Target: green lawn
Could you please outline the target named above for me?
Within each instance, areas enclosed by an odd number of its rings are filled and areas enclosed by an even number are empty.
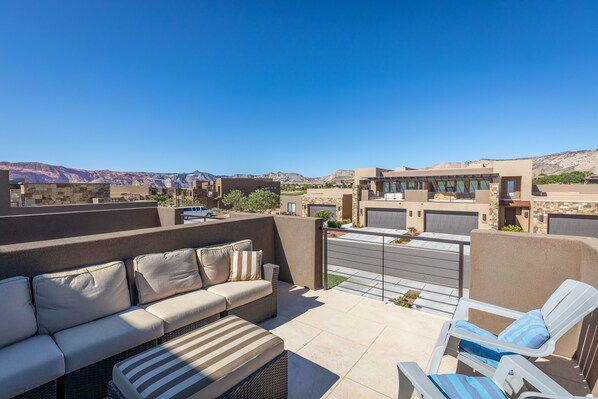
[[[332,288],[340,284],[348,279],[348,277],[328,273],[328,287],[326,288]]]

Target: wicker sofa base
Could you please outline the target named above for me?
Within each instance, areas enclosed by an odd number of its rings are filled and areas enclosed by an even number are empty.
[[[275,317],[276,315],[275,310],[274,313],[272,309],[273,293],[249,303],[227,311],[223,315],[234,315],[252,323],[257,324],[271,317]]]
[[[59,379],[58,389],[63,399],[96,399],[105,397],[107,394],[107,384],[112,378],[112,371],[115,364],[154,347],[157,345],[157,339],[155,339],[126,351],[75,371],[67,374]]]
[[[13,399],[57,399],[57,380],[54,380],[24,393],[14,397]]]
[[[218,398],[219,399],[253,399],[257,398],[264,399],[285,399],[288,395],[288,355],[286,350],[283,353],[262,367]],[[108,399],[127,399],[118,389],[111,380],[108,384]]]
[[[220,319],[220,313],[209,317],[188,325],[178,329],[165,334],[158,339],[158,344],[161,344],[176,338],[180,336],[190,332],[196,329],[216,321]]]

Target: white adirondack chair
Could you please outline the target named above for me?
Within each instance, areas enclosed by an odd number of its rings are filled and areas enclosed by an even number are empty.
[[[469,310],[474,309],[484,312],[516,320],[522,317],[524,313],[473,300],[464,298],[460,300],[455,313],[454,319],[448,321],[444,324],[432,355],[428,369],[428,374],[436,374],[440,366],[443,356],[447,354],[454,356],[460,361],[486,376],[490,377],[494,374],[495,368],[474,355],[461,349],[459,344],[461,340],[469,341],[483,346],[487,348],[496,348],[504,352],[509,352],[522,355],[531,358],[545,357],[553,353],[557,342],[562,336],[585,317],[598,307],[598,290],[587,284],[573,280],[566,280],[555,291],[540,310],[550,337],[540,348],[534,349],[502,341],[495,337],[490,337],[455,327],[455,323],[459,320],[467,321]]]
[[[492,378],[486,377],[466,377],[460,374],[429,376],[414,362],[401,362],[397,364],[399,375],[399,388],[398,399],[411,399],[415,389],[418,398],[425,399],[489,398],[506,399],[505,393],[515,393],[519,399],[543,398],[548,399],[560,399],[583,398],[573,396],[522,356],[518,355],[510,355],[502,357]],[[532,390],[527,391],[529,385]],[[441,381],[438,377],[444,377]]]

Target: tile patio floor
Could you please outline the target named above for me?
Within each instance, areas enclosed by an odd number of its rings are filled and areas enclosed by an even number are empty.
[[[425,368],[442,325],[446,318],[403,308],[390,304],[336,290],[323,290],[313,291],[279,282],[278,295],[278,317],[259,324],[284,339],[286,348],[290,351],[289,366],[289,399],[330,398],[395,398],[398,390],[398,376],[395,365],[399,361],[415,361]],[[455,371],[456,363],[452,358],[446,358],[442,367],[447,372]]]

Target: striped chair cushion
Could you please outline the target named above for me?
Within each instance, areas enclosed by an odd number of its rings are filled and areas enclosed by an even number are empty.
[[[538,349],[550,339],[550,335],[544,322],[542,314],[540,310],[532,310],[521,317],[510,325],[498,335],[498,339],[505,342],[534,349]]]
[[[504,352],[497,348],[488,347],[466,340],[461,340],[459,346],[460,350],[468,353],[483,362],[494,368],[497,367],[501,357],[512,353],[508,352]],[[455,328],[466,330],[487,337],[496,338],[495,335],[475,325],[465,321],[459,320],[455,323]]]
[[[228,281],[239,281],[258,280],[262,279],[261,269],[262,251],[232,251],[230,273]]]
[[[473,377],[457,374],[445,374],[443,375],[432,375],[428,377],[444,395],[448,399],[506,399],[505,395],[490,378],[482,377]]]
[[[280,338],[257,326],[235,316],[229,316],[119,363],[113,368],[113,383],[127,399],[179,399],[193,397],[217,397],[230,389],[283,352],[284,344]]]

